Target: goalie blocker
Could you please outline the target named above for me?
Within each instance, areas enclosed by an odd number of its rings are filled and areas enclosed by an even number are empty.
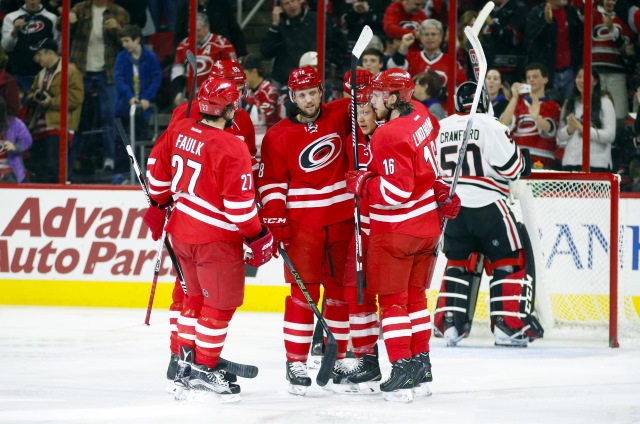
[[[534,313],[535,295],[535,270],[532,250],[527,231],[522,223],[517,223],[518,232],[523,248],[505,258],[491,262],[482,254],[474,252],[465,259],[449,259],[438,298],[434,322],[436,337],[445,337],[448,346],[456,346],[461,339],[468,337],[472,325],[483,269],[492,278],[490,284],[490,307],[491,329],[495,337],[495,344],[503,346],[517,346],[526,347],[528,342],[543,337],[544,331]],[[451,241],[447,239],[447,243],[451,248]],[[493,252],[487,252],[491,257]]]

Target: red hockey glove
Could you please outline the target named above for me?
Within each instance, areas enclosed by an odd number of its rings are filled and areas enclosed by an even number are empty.
[[[166,213],[166,209],[161,209],[157,206],[150,205],[145,214],[143,219],[144,223],[148,226],[151,232],[151,236],[154,241],[159,240],[162,234],[164,226]]]
[[[363,193],[366,193],[366,188],[368,184],[368,180],[374,176],[373,172],[367,171],[353,170],[349,170],[346,174],[346,188],[347,192],[351,193],[359,197],[363,197]]]
[[[262,213],[262,221],[269,229],[273,236],[274,241],[273,246],[273,252],[274,256],[278,257],[277,245],[279,241],[282,241],[286,247],[288,246],[290,237],[290,227],[284,211],[277,211],[264,209]]]
[[[457,194],[454,194],[453,198],[449,199],[450,187],[446,184],[440,181],[435,180],[433,187],[436,199],[438,203],[444,218],[449,219],[454,219],[458,214],[460,210],[461,206],[461,202]]]
[[[245,239],[245,242],[250,250],[250,255],[244,260],[247,264],[253,267],[258,267],[268,262],[272,257],[272,252],[274,244],[273,236],[267,227],[263,225],[259,235],[251,239]]]

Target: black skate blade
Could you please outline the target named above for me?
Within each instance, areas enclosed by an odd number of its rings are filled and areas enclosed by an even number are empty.
[[[338,347],[336,341],[329,339],[325,348],[325,352],[323,356],[321,366],[319,370],[318,374],[316,378],[316,382],[319,386],[324,387],[328,382],[332,376],[334,365],[336,361],[338,351]]]
[[[223,358],[219,358],[218,367],[223,370],[227,371],[238,376],[242,378],[255,378],[258,374],[259,369],[255,366],[246,364],[242,364],[229,361]]]

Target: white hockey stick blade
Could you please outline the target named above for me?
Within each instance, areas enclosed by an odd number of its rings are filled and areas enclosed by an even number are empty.
[[[365,25],[352,51],[352,55],[359,59],[362,53],[368,45],[373,37],[373,33],[371,29],[368,25]]]
[[[470,116],[471,119],[476,111],[478,103],[480,99],[483,86],[484,86],[484,82],[487,71],[487,62],[480,42],[477,36],[471,27],[467,26],[464,31],[467,38],[472,47],[472,48],[469,52],[474,69],[475,76],[478,83],[472,105]]]
[[[492,10],[493,10],[496,4],[492,1],[488,1],[483,8],[479,13],[472,28],[473,28],[473,32],[478,36],[480,32]]]

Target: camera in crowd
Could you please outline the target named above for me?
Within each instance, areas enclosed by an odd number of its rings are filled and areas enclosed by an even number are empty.
[[[34,99],[39,102],[40,102],[46,99],[47,96],[46,95],[44,91],[40,90],[41,91],[37,91],[34,95]]]
[[[531,93],[531,85],[529,84],[521,84],[519,89],[518,90],[519,94],[527,94]]]

